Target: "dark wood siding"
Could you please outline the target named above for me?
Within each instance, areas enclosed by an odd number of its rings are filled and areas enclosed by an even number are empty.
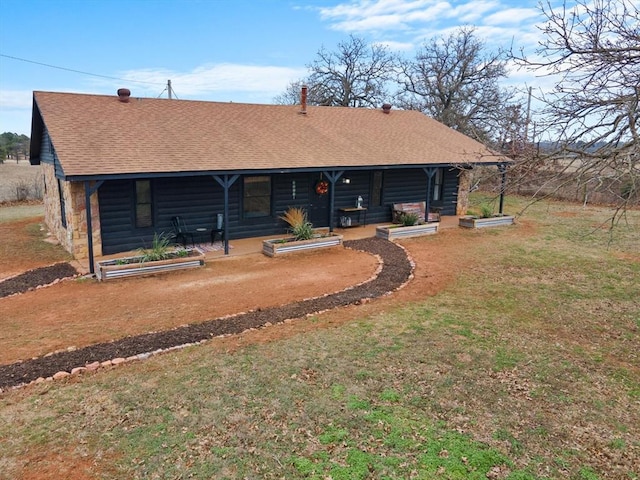
[[[171,219],[175,216],[182,216],[190,229],[201,228],[211,228],[215,223],[216,214],[224,212],[223,190],[211,176],[203,177],[160,178],[151,180],[152,192],[153,226],[148,228],[135,228],[134,180],[119,180],[107,181],[99,188],[100,216],[103,253],[108,254],[150,246],[155,233],[168,233],[172,232]],[[231,203],[231,212],[237,212],[237,204]]]
[[[181,215],[190,229],[201,228],[209,229],[216,224],[216,215],[224,212],[224,190],[213,177],[207,176],[151,179],[153,202],[153,226],[148,228],[135,228],[134,180],[108,180],[99,189],[100,214],[103,254],[110,254],[150,246],[155,233],[171,233],[171,218]],[[271,216],[246,219],[242,217],[242,176],[231,186],[229,192],[229,217],[226,223],[230,239],[275,235],[281,235],[287,231],[287,224],[278,218],[290,207],[308,208],[313,184],[319,177],[319,173],[291,173],[272,176]],[[343,176],[351,181],[347,184],[340,181],[335,184],[333,220],[335,227],[339,224],[340,208],[354,207],[358,196],[363,196],[363,205],[367,207],[367,223],[390,222],[392,203],[425,201],[427,174],[421,169],[399,169],[383,171],[382,206],[369,205],[373,170],[345,172]],[[433,206],[441,206],[443,215],[455,214],[458,179],[456,170],[446,168],[443,179],[443,197],[441,202],[434,202]]]
[[[51,143],[49,135],[47,130],[43,129],[41,140],[40,151],[40,162],[54,165],[54,170],[56,178],[64,178],[64,173],[55,152],[51,147]]]
[[[49,142],[50,142],[48,133],[46,129],[44,129],[41,137],[40,154],[40,160],[42,163],[53,164],[54,162],[54,157],[52,153],[49,148]]]
[[[443,193],[442,198],[442,202],[434,202],[434,206],[442,207],[441,214],[446,215],[455,215],[457,201],[459,180],[458,176],[459,170],[453,169],[445,168],[444,173],[442,191]]]

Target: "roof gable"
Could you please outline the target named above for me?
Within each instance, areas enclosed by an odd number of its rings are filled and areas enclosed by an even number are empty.
[[[376,166],[481,163],[494,163],[505,160],[489,151],[481,144],[418,112],[394,110],[387,114],[381,110],[335,107],[308,107],[303,115],[299,106],[263,105],[160,99],[134,98],[122,103],[117,96],[90,95],[46,92],[34,92],[34,109],[39,111],[66,176],[89,176],[131,174],[155,174],[175,172],[219,172],[324,168],[354,168]]]

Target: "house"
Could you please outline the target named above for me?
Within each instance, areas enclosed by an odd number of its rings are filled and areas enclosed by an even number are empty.
[[[477,164],[502,166],[507,159],[495,155],[479,143],[415,111],[396,110],[385,104],[382,109],[366,109],[306,106],[304,91],[300,105],[260,105],[132,97],[126,88],[111,96],[34,91],[31,142],[31,163],[41,165],[45,181],[45,220],[50,230],[76,258],[88,258],[92,267],[94,257],[132,250],[150,244],[156,232],[171,232],[171,218],[179,214],[190,227],[210,228],[219,214],[223,214],[227,254],[229,239],[282,234],[286,226],[278,217],[290,206],[305,208],[314,227],[338,227],[342,208],[355,206],[359,196],[370,223],[391,221],[391,204],[401,202],[425,201],[444,215],[465,213],[468,188],[468,169]]]

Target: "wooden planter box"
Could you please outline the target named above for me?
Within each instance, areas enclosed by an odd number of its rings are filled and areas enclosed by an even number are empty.
[[[385,239],[391,241],[398,239],[408,238],[426,235],[429,235],[437,233],[439,226],[439,222],[434,222],[409,226],[393,225],[376,227],[376,237]]]
[[[106,280],[110,279],[155,274],[170,271],[200,267],[205,264],[205,255],[197,250],[189,250],[189,255],[185,257],[179,257],[157,261],[141,262],[142,257],[137,256],[101,261],[96,262],[96,274],[99,280]]]
[[[478,218],[470,216],[460,217],[459,220],[459,226],[466,228],[479,228],[496,227],[514,224],[514,217],[509,215],[500,216],[485,218]]]
[[[339,246],[343,245],[343,236],[338,234],[329,234],[306,240],[296,241],[291,237],[289,238],[264,240],[262,252],[266,255],[272,257],[279,255],[309,250]]]

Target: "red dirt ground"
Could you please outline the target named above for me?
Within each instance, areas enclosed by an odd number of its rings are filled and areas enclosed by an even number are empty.
[[[377,259],[367,254],[346,249],[331,249],[325,251],[271,259],[259,253],[216,260],[208,263],[206,268],[144,278],[134,278],[100,283],[92,280],[69,280],[44,288],[0,299],[0,365],[74,346],[78,347],[150,331],[157,331],[249,310],[284,304],[336,291],[368,280],[378,268]],[[522,220],[517,228],[503,230],[500,236],[459,229],[446,229],[431,237],[401,241],[416,265],[413,279],[402,289],[390,295],[362,304],[334,309],[317,316],[314,322],[296,321],[229,337],[213,339],[208,344],[214,351],[227,352],[249,344],[269,342],[312,330],[335,327],[360,317],[395,308],[407,302],[434,295],[452,283],[458,275],[473,268],[479,244],[499,248],[499,242],[510,242],[513,237],[532,234],[532,226]],[[91,477],[92,465],[87,460],[62,458],[33,451],[25,461],[22,479],[59,479],[61,472],[68,480],[84,480]],[[0,263],[15,272],[49,264],[14,256],[7,258],[0,250]],[[1,225],[4,236],[11,225],[18,230],[25,228],[21,221]]]
[[[207,263],[205,268],[143,278],[134,278],[103,282],[91,280],[68,280],[55,285],[0,300],[0,364],[7,364],[71,347],[79,347],[148,332],[165,330],[189,323],[195,323],[242,312],[285,304],[338,291],[367,280],[374,275],[379,262],[371,255],[347,249],[331,249],[320,252],[298,254],[279,258],[269,258],[259,253],[227,258],[218,258]],[[471,243],[500,241],[496,236],[457,229],[445,229],[434,237],[404,240],[402,244],[416,263],[415,278],[401,291],[367,305],[358,306],[358,315],[380,310],[422,297],[434,295],[452,281],[464,269],[472,268],[473,258],[466,254]],[[40,265],[32,258],[23,260],[16,256],[7,258],[0,255],[3,264],[13,271],[27,270]],[[355,314],[349,306],[326,314],[322,318],[347,320]],[[523,234],[528,228],[522,224],[517,229],[504,231],[501,238]],[[7,231],[9,224],[18,231],[24,228],[23,221],[2,225],[3,234],[17,233]],[[278,337],[282,328],[261,331],[261,338]]]

